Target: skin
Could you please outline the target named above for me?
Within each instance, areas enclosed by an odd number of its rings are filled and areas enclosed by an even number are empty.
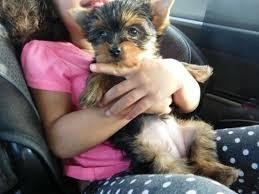
[[[171,110],[164,105],[165,101],[168,97],[173,98],[174,103],[179,106],[182,112],[189,112],[194,110],[198,105],[200,94],[199,86],[192,76],[186,70],[181,63],[172,59],[157,59],[153,60],[145,59],[135,68],[128,68],[120,69],[116,68],[116,65],[106,64],[92,64],[90,67],[93,72],[104,73],[118,76],[122,76],[126,78],[126,80],[110,89],[104,96],[102,104],[105,105],[115,101],[110,108],[106,111],[106,115],[115,115],[130,107],[130,111],[126,115],[127,119],[132,119],[139,114],[143,112],[154,113],[167,113]],[[157,107],[153,107],[154,102],[159,102]]]
[[[92,64],[90,68],[95,72],[105,73],[119,76],[123,76],[127,79],[111,89],[105,95],[101,106],[96,108],[72,111],[71,97],[70,94],[62,92],[55,92],[35,89],[31,88],[34,99],[42,120],[45,129],[48,142],[51,149],[56,156],[60,158],[69,158],[86,151],[109,138],[132,119],[139,114],[145,112],[158,114],[169,113],[171,109],[169,106],[173,101],[183,112],[188,112],[192,111],[197,107],[200,97],[200,89],[198,84],[194,79],[187,71],[180,62],[172,59],[163,59],[151,60],[147,59],[142,61],[138,68],[132,69],[122,69],[118,70],[115,66],[104,64]],[[63,20],[71,35],[72,42],[78,47],[92,53],[92,48],[85,39],[79,27],[68,13],[67,10],[78,6],[97,6],[101,4],[101,1],[86,0],[53,0],[56,4]]]

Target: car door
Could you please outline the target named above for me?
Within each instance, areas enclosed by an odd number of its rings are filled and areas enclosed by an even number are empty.
[[[174,6],[171,11],[171,23],[185,33],[201,50],[208,62],[214,69],[214,73],[212,77],[209,81],[207,89],[199,110],[200,117],[212,123],[216,128],[259,124],[259,31],[259,0],[253,0],[246,1],[240,0],[176,0]]]

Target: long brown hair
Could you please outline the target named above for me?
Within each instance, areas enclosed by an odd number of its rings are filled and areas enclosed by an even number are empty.
[[[51,40],[68,40],[68,34],[63,24],[59,18],[56,10],[51,0],[1,0],[0,11],[0,21],[6,28],[9,34],[10,38],[16,49],[18,53],[19,53],[24,44],[32,39]]]

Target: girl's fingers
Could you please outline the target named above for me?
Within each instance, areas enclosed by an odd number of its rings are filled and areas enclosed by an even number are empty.
[[[132,109],[126,116],[127,119],[130,120],[131,120],[136,117],[140,114],[145,112],[147,109],[151,107],[152,103],[152,101],[153,101],[151,97],[147,96],[145,97],[140,100],[136,104]]]
[[[171,110],[170,106],[172,102],[172,98],[170,97],[167,98],[156,105],[154,106],[154,110],[151,110],[155,113],[162,114],[167,114],[171,112]],[[152,106],[151,109],[153,108]]]
[[[133,67],[129,67],[131,68],[119,66],[116,64],[108,63],[110,64],[101,63],[97,63],[99,64],[91,64],[90,66],[90,70],[93,72],[98,73],[102,73],[117,76],[121,76],[125,77],[125,75],[126,75],[133,72],[136,69]]]
[[[168,97],[167,99],[159,103],[151,103],[153,104],[152,107],[151,107],[146,111],[145,112],[145,113],[152,114],[159,114],[157,115],[164,114],[168,114],[170,113],[172,109],[171,109],[170,105],[172,101],[172,99],[171,101]]]
[[[121,118],[126,118],[126,115],[131,111],[134,106],[135,105],[131,105],[131,106],[125,109],[121,112],[120,111],[120,115],[123,117]]]
[[[129,107],[138,101],[145,96],[146,92],[142,89],[140,88],[131,91],[123,96],[116,102],[112,105],[106,114],[108,115],[113,114],[115,115],[121,113],[121,112]]]
[[[106,92],[102,100],[102,105],[106,105],[110,103],[114,100],[129,92],[137,87],[137,83],[129,80],[125,80],[114,86],[109,90]]]

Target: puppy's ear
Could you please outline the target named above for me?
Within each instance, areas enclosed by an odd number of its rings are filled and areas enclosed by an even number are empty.
[[[173,5],[175,0],[151,0],[152,14],[153,18],[152,22],[155,27],[157,31],[158,36],[159,35],[163,34],[163,33],[166,28],[170,23],[169,19],[170,11]]]
[[[74,8],[69,10],[69,13],[75,20],[82,29],[84,31],[86,31],[87,27],[89,14],[92,9],[88,8],[83,8],[79,7],[81,8]]]
[[[213,73],[213,68],[211,66],[205,65],[198,65],[186,63],[182,62],[185,67],[189,72],[196,80],[197,81],[201,83],[203,83],[209,79],[209,77],[211,77]]]

